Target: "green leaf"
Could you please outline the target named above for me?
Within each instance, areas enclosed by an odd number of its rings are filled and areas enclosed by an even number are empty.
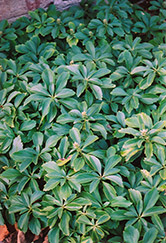
[[[59,228],[55,227],[51,229],[50,230],[48,234],[48,236],[49,242],[54,243],[59,243],[59,232],[60,234],[59,230],[60,232]]]
[[[143,128],[144,130],[145,126],[149,128],[153,127],[152,126],[152,121],[151,117],[146,114],[147,113],[142,112],[137,115],[139,122],[139,126],[142,130]]]
[[[143,211],[143,215],[141,216],[146,217],[147,217],[151,216],[155,214],[162,214],[166,213],[166,209],[161,206],[154,206],[151,208],[147,209]]]
[[[20,130],[23,131],[28,131],[33,129],[36,125],[36,121],[34,120],[30,120],[28,121],[24,121],[21,125]]]
[[[23,149],[23,143],[22,143],[20,135],[18,135],[18,136],[14,138],[13,142],[13,146],[11,150],[10,151],[10,155],[11,157],[13,153]]]
[[[140,89],[144,89],[143,90],[148,88],[153,82],[155,78],[156,75],[155,72],[150,73],[147,77],[148,78],[144,78],[139,84]]]
[[[100,179],[95,179],[90,183],[89,190],[90,194],[91,193],[95,191],[98,186],[100,182]]]
[[[50,98],[45,98],[42,102],[42,112],[41,123],[46,115],[47,116],[50,111],[50,109],[52,101]]]
[[[139,232],[135,227],[131,226],[127,226],[124,231],[123,234],[124,241],[127,243],[134,243],[132,242],[136,243],[138,242],[140,234],[139,233]]]
[[[18,91],[13,91],[15,92],[12,92],[9,96],[7,100],[7,103],[9,103],[13,98],[19,94],[22,94]]]
[[[23,161],[20,166],[20,171],[22,172],[28,167],[29,167],[32,162],[32,159],[30,159],[26,161],[26,160]]]
[[[2,216],[2,213],[0,211],[0,225],[4,225],[4,220]]]
[[[79,96],[83,93],[86,88],[86,84],[84,83],[80,83],[77,87],[77,97],[81,97]]]
[[[92,225],[91,221],[89,220],[87,216],[83,215],[82,215],[78,217],[77,222],[80,223],[90,225]]]
[[[68,149],[69,144],[68,139],[68,137],[64,137],[61,141],[59,146],[59,150],[61,154],[62,158],[64,158]]]
[[[59,180],[61,179],[57,178],[53,179],[55,178],[51,179],[47,180],[49,181],[44,185],[44,191],[49,191],[53,189],[59,184]]]
[[[27,183],[28,183],[29,179],[28,177],[23,177],[19,182],[17,189],[19,193],[20,192],[24,189],[24,188]]]
[[[158,232],[156,228],[152,227],[154,228],[150,228],[145,234],[143,238],[143,243],[152,243],[156,240]]]
[[[86,55],[81,53],[74,55],[72,59],[74,61],[83,61],[87,59]]]
[[[43,143],[44,136],[43,133],[39,132],[35,132],[32,137],[34,145],[37,146],[41,146]]]
[[[111,219],[117,221],[127,220],[128,218],[125,214],[128,212],[125,210],[118,209],[120,210],[115,211],[110,214]]]
[[[101,170],[102,166],[101,168],[101,163],[99,159],[96,157],[92,155],[90,155],[89,158],[89,160],[94,169],[101,175]]]
[[[164,236],[165,232],[164,231],[164,227],[162,222],[159,216],[156,214],[157,215],[153,215],[151,218],[153,223],[160,233],[161,234]]]
[[[127,126],[134,128],[139,128],[139,122],[137,117],[136,116],[132,116],[134,117],[128,118],[126,119],[125,122]]]
[[[92,78],[96,77],[94,78],[98,78],[108,75],[111,71],[109,69],[105,68],[101,68],[95,72],[92,76]]]
[[[57,162],[51,161],[48,162],[42,165],[45,170],[49,173],[54,172],[52,173],[58,172],[58,175],[59,173],[61,177],[61,170],[56,163]]]
[[[60,189],[61,197],[65,200],[72,195],[72,188],[68,185],[70,184],[65,183]],[[78,186],[77,187],[78,189]]]
[[[56,94],[57,99],[58,98],[62,98],[60,99],[70,97],[74,95],[75,93],[72,89],[64,88],[62,90],[57,93]]]
[[[24,211],[28,211],[28,208],[24,206],[22,202],[19,203],[19,201],[16,205],[16,202],[14,205],[10,206],[9,211],[9,213],[12,213],[10,214]]]
[[[149,105],[153,104],[158,101],[158,96],[154,94],[144,94],[142,95],[141,96],[141,101],[145,104]]]
[[[30,200],[32,205],[35,201],[38,201],[44,194],[44,192],[40,191],[36,191],[31,195],[31,199]]]
[[[13,159],[19,162],[21,162],[25,160],[26,160],[30,161],[29,160],[33,161],[35,155],[37,154],[36,151],[30,148],[26,148],[28,149],[24,149],[13,153],[12,156]]]
[[[81,141],[81,137],[80,133],[78,129],[73,127],[69,132],[70,136],[74,142],[77,142],[80,146]]]
[[[33,217],[30,221],[29,226],[29,228],[33,234],[38,235],[40,234],[41,230],[41,225],[39,219]]]
[[[165,143],[164,139],[162,139],[162,138],[158,136],[154,136],[153,138],[152,136],[151,142],[154,142],[162,145],[166,145],[166,141]]]
[[[159,198],[159,194],[156,188],[154,188],[150,190],[145,194],[144,203],[144,211],[148,209],[153,207],[155,205]]]
[[[125,50],[124,52],[124,56],[127,69],[130,70],[133,64],[133,58],[131,54],[128,50]]]
[[[102,136],[106,139],[107,137],[107,132],[105,128],[102,124],[98,123],[95,123],[91,124],[91,129],[94,131],[100,132]]]
[[[99,219],[98,219],[96,223],[99,225],[104,223],[108,221],[110,218],[111,217],[107,214],[102,215]]]
[[[83,207],[79,204],[74,202],[70,202],[72,203],[67,204],[65,208],[70,211],[76,211],[82,208]]]
[[[105,178],[112,181],[118,185],[118,186],[123,187],[123,182],[121,177],[116,175],[108,175],[110,176],[105,176]]]
[[[74,121],[74,118],[68,114],[61,114],[57,119],[57,123],[64,124],[69,123]]]
[[[25,213],[21,215],[18,221],[18,228],[19,228],[25,233],[27,230],[29,226],[29,217],[30,217],[29,213]]]
[[[69,235],[70,233],[69,229],[69,225],[70,217],[66,211],[65,211],[62,216],[61,220],[59,224],[59,226],[64,235]]]
[[[146,142],[145,145],[145,154],[148,160],[149,159],[152,157],[153,153],[153,146],[151,142]]]
[[[49,86],[50,84],[54,84],[55,82],[55,76],[54,72],[50,69],[45,69],[42,73],[42,78],[46,85]],[[53,92],[52,93],[53,95]]]
[[[117,96],[128,96],[128,94],[124,91],[125,90],[119,87],[117,87],[114,89],[113,90],[111,93],[112,95]]]
[[[112,198],[116,197],[116,191],[113,186],[112,186],[108,183],[107,182],[103,182],[103,191],[105,195],[108,200],[112,200]]]
[[[69,72],[64,72],[59,75],[57,80],[56,81],[56,92],[59,93],[66,85],[70,75]]]
[[[117,196],[117,197],[111,200],[111,207],[120,207],[129,208],[127,207],[131,206],[132,203],[127,200],[123,197],[121,196]]]
[[[86,48],[93,58],[95,58],[95,48],[92,42],[90,41],[89,40],[86,44]]]
[[[122,74],[117,71],[116,71],[112,73],[110,77],[111,81],[115,81],[121,79],[123,76],[123,74]]]
[[[159,108],[159,111],[160,115],[164,114],[166,111],[166,100],[164,99],[160,102],[159,106],[158,110]]]
[[[123,112],[119,111],[117,113],[117,119],[120,124],[124,127],[125,127],[125,114]]]
[[[82,238],[81,243],[93,243],[93,241],[91,237],[87,237],[83,239]]]
[[[76,158],[74,161],[74,170],[77,171],[81,170],[85,164],[85,162],[84,158]]]
[[[142,199],[142,197],[140,191],[133,189],[130,188],[129,191],[130,197],[134,204],[137,205],[139,201],[143,200]]]
[[[87,137],[84,143],[84,145],[82,149],[83,149],[88,146],[92,144],[97,140],[98,140],[98,137],[94,135],[91,135]]]
[[[29,103],[33,101],[41,101],[46,98],[44,95],[40,94],[33,94],[29,96],[24,102],[24,106],[25,106]]]
[[[77,100],[73,98],[64,98],[66,99],[62,99],[61,98],[60,103],[69,109],[73,109],[76,108],[77,104]]]
[[[159,172],[160,176],[163,180],[166,180],[166,168],[165,168]]]
[[[146,71],[147,69],[147,67],[143,66],[139,66],[135,68],[131,71],[131,74],[134,74]]]
[[[133,135],[134,136],[139,136],[140,134],[141,133],[137,130],[132,128],[127,127],[129,128],[123,128],[119,130],[120,133],[124,133]]]
[[[87,205],[91,205],[91,202],[89,198],[79,197],[75,199],[74,200],[73,202],[83,206]]]
[[[9,179],[14,179],[22,175],[21,174],[18,170],[11,168],[9,168],[0,175],[3,177]]]
[[[49,137],[46,142],[46,148],[54,147],[57,143],[59,139],[59,136],[55,135],[53,135]]]
[[[121,161],[121,157],[118,155],[113,155],[115,156],[111,156],[108,160],[105,167],[103,176],[106,176],[112,173],[112,169]]]
[[[37,84],[37,85],[32,86],[30,89],[31,92],[39,95],[44,96],[44,98],[49,97],[50,97],[50,95],[46,88],[41,84]]]
[[[96,98],[96,99],[101,100],[102,100],[103,96],[102,90],[99,86],[91,84],[89,84],[90,88],[91,88],[93,93]]]

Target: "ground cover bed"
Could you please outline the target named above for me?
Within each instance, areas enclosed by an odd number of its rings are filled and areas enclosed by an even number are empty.
[[[29,13],[30,18],[23,17],[10,24],[5,20],[0,22],[0,226],[0,238],[3,242],[88,243],[154,243],[165,243],[166,213],[166,70],[166,1],[161,0],[148,2],[139,1],[140,5],[136,5],[126,0],[121,1],[113,0],[106,1],[96,0],[96,4],[90,1],[82,1],[80,6],[76,6],[62,12],[58,12],[54,5],[50,5],[47,11],[39,9]]]

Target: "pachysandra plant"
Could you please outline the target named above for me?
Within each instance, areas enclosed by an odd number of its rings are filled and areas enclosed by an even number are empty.
[[[68,11],[59,12],[54,5],[50,5],[47,10],[41,9],[30,12],[30,19],[23,17],[10,24],[6,20],[0,21],[0,207],[0,225],[17,223],[19,229],[25,233],[30,230],[34,234],[39,235],[42,228],[49,228],[48,239],[50,243],[62,243],[66,242],[79,243],[120,242],[129,243],[165,243],[166,217],[166,154],[165,150],[166,142],[166,57],[165,20],[166,6],[165,1],[151,1],[148,12],[127,0],[123,1],[112,0],[108,1],[97,0],[96,5],[91,1],[81,1],[80,6],[73,6]]]
[[[151,158],[156,148],[161,147],[161,148],[166,145],[165,136],[165,131],[166,121],[159,121],[154,124],[152,123],[152,119],[147,115],[144,113],[140,113],[135,116],[126,119],[126,125],[128,125],[128,127],[126,128],[122,128],[119,132],[127,134],[134,136],[134,138],[129,139],[125,141],[123,146],[122,149],[122,155],[125,156],[127,161],[133,156],[137,154],[135,153],[141,152],[144,148],[145,157],[146,155],[147,159]]]

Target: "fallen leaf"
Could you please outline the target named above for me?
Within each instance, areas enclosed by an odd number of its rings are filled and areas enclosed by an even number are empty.
[[[3,241],[9,233],[8,229],[7,229],[6,225],[2,225],[2,227],[0,224],[0,241]]]
[[[18,229],[17,239],[17,243],[25,243],[26,242],[25,238],[25,234],[19,230]]]
[[[17,240],[17,232],[16,231],[12,233],[7,236],[3,241],[3,243],[18,243]]]
[[[44,239],[43,243],[49,243],[48,238],[48,234]]]

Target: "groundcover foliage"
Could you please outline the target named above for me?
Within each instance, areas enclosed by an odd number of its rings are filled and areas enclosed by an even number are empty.
[[[28,229],[33,233],[38,235],[43,227],[49,227],[49,243],[67,242],[76,243],[111,242],[142,243],[165,242],[166,212],[166,101],[166,25],[165,21],[166,9],[166,1],[152,1],[148,12],[132,4],[126,0],[121,1],[111,0],[107,3],[101,0],[97,0],[95,6],[89,1],[82,2],[80,7],[74,7],[61,13],[57,11],[54,5],[50,5],[47,11],[40,9],[30,12],[30,19],[24,17],[10,24],[5,20],[0,22],[0,157],[0,225],[8,221],[11,224],[18,223],[18,228],[25,233]]]

